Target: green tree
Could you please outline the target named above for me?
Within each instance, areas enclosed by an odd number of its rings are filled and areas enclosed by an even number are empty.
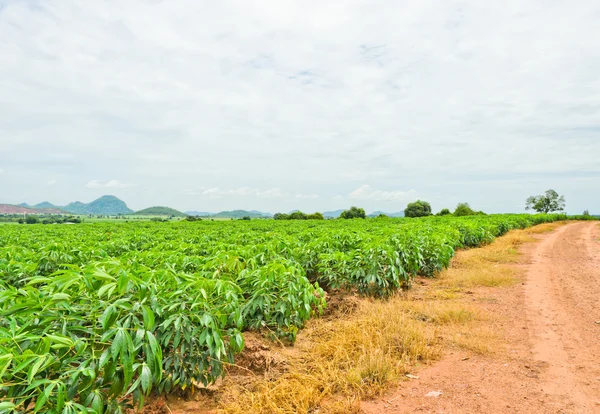
[[[584,216],[590,216],[589,210],[584,210],[583,215]]]
[[[289,220],[290,218],[291,217],[287,214],[283,213],[277,213],[272,217],[276,220]]]
[[[324,218],[323,214],[319,212],[315,212],[315,213],[308,215],[307,218],[313,220],[324,220]]]
[[[346,219],[362,218],[362,219],[366,218],[366,214],[364,209],[362,208],[358,208],[354,206],[353,206],[348,210],[346,210],[341,213],[339,218]]]
[[[429,203],[425,201],[418,200],[408,204],[404,211],[405,217],[422,217],[431,215],[431,207]]]
[[[291,213],[289,217],[292,220],[305,220],[307,219],[307,215],[304,213],[300,211],[296,211],[292,213]]]
[[[450,210],[446,208],[443,209],[439,212],[436,214],[439,216],[443,216],[452,214]]]
[[[469,204],[465,202],[466,203],[459,203],[456,208],[454,212],[455,217],[456,216],[463,216],[476,215],[477,213],[471,208]]]
[[[559,195],[555,190],[549,188],[543,195],[531,196],[526,200],[526,210],[534,210],[539,213],[547,214],[548,213],[560,211],[564,211],[565,207],[565,201],[564,196]]]
[[[28,215],[25,220],[25,223],[28,224],[35,224],[39,222],[38,218],[34,216],[30,215]]]

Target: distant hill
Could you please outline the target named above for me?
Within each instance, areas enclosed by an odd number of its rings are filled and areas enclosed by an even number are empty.
[[[208,212],[190,211],[185,211],[185,214],[190,216],[194,216],[209,217],[214,215],[215,213]]]
[[[45,201],[38,204],[31,206],[31,208],[40,209],[52,209],[56,208],[60,209],[60,207],[58,206],[56,206],[46,201]]]
[[[87,204],[79,201],[72,202],[65,206],[57,206],[46,201],[32,206],[26,203],[21,203],[18,207],[37,210],[34,213],[48,213],[47,210],[51,210],[53,214],[66,214],[66,213],[82,215],[94,214],[97,215],[111,215],[128,214],[133,213],[133,210],[129,209],[123,201],[112,195],[105,195]]]
[[[47,209],[37,209],[25,207],[18,205],[0,204],[0,214],[65,214],[65,211],[61,210],[57,208]]]
[[[181,217],[185,217],[188,215],[172,208],[161,206],[150,207],[133,213],[133,215],[151,215],[166,216]]]
[[[257,218],[269,218],[273,216],[269,213],[265,213],[254,210],[250,211],[242,210],[234,210],[232,211],[222,211],[218,213],[212,215],[209,217],[220,218],[240,218],[244,217]]]
[[[389,217],[396,218],[400,217],[404,217],[404,212],[388,213],[380,211],[376,211],[366,216],[372,218],[373,218],[383,214]]]
[[[73,214],[80,214],[84,215],[89,214],[110,215],[129,214],[133,213],[133,211],[127,207],[126,203],[114,196],[110,195],[105,195],[87,204],[77,201],[71,203],[64,207],[60,207],[64,210]]]
[[[253,218],[270,218],[273,216],[271,213],[263,212],[255,210],[233,210],[231,211],[223,211],[216,213],[197,211],[185,211],[185,214],[191,216],[209,217],[218,218],[241,218],[247,216]]]
[[[331,211],[327,211],[323,213],[323,216],[326,218],[339,218],[340,214],[345,210],[341,209],[339,210]]]

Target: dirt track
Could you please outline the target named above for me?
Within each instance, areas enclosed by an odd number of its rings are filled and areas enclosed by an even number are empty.
[[[557,402],[562,401],[565,409],[580,413],[600,412],[600,304],[600,247],[596,223],[577,223],[566,226],[547,236],[535,247],[525,286],[528,316],[533,335],[533,357],[545,365],[545,369],[541,375],[543,391]]]
[[[464,351],[453,352],[441,361],[419,372],[420,379],[412,381],[382,399],[363,405],[363,413],[409,413],[414,412],[447,413],[600,413],[600,229],[595,222],[580,222],[566,225],[540,238],[539,242],[525,245],[521,250],[524,254],[521,266],[526,270],[523,282],[508,288],[482,291],[472,300],[487,304],[482,306],[497,319],[498,329],[508,349],[491,356],[477,356]],[[425,397],[431,391],[443,392],[437,397]]]

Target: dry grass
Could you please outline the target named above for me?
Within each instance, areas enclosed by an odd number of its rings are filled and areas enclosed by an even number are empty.
[[[384,302],[361,300],[358,308],[353,314],[342,320],[316,320],[303,332],[300,345],[303,349],[299,356],[291,360],[288,372],[273,380],[261,379],[244,389],[230,383],[229,394],[224,397],[224,411],[234,413],[250,412],[257,413],[298,413],[309,412],[319,406],[321,412],[352,412],[359,398],[368,398],[381,394],[390,384],[403,376],[411,366],[420,361],[429,361],[439,357],[441,350],[438,340],[437,318],[453,318],[458,316],[447,312],[431,312],[425,309],[426,318],[422,318],[404,310],[407,302],[400,297]],[[337,395],[347,396],[342,399],[331,398]],[[321,406],[323,399],[328,403]]]
[[[519,271],[516,267],[507,265],[517,263],[519,259],[518,247],[524,243],[535,241],[533,235],[548,233],[565,223],[559,222],[539,225],[525,230],[512,231],[506,235],[496,240],[491,244],[482,248],[460,251],[453,260],[450,268],[440,274],[438,287],[459,289],[464,288],[471,288],[480,286],[487,287],[498,287],[511,285],[518,281]]]
[[[221,403],[222,411],[230,413],[360,413],[360,399],[379,395],[393,384],[397,384],[407,372],[414,370],[416,365],[439,359],[445,347],[455,347],[479,354],[493,353],[501,341],[493,320],[473,304],[465,289],[490,288],[510,285],[518,281],[520,269],[513,264],[519,261],[518,246],[533,239],[533,235],[551,231],[561,224],[548,224],[525,230],[514,231],[485,247],[458,252],[450,268],[440,274],[437,280],[386,301],[356,300],[351,312],[332,318],[311,321],[299,336],[297,351],[288,361],[288,371],[274,378],[258,377],[245,387],[229,379]]]

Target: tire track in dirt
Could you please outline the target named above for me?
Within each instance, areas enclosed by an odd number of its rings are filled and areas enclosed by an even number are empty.
[[[362,413],[371,414],[441,413],[448,414],[462,413],[583,414],[600,414],[600,323],[600,281],[600,228],[597,221],[570,223],[542,236],[535,236],[537,243],[527,243],[519,249],[523,256],[516,268],[523,269],[521,283],[506,288],[474,289],[473,300],[493,317],[494,325],[502,339],[498,346],[503,349],[492,355],[478,355],[462,350],[453,350],[440,361],[418,372],[419,379],[407,382],[379,399],[361,404]],[[439,398],[426,398],[431,390],[444,392]]]
[[[598,343],[600,336],[600,324],[595,323],[600,319],[599,307],[600,295],[600,248],[597,223],[583,222],[566,226],[547,236],[535,246],[525,285],[526,309],[532,335],[532,356],[541,368],[540,379],[545,396],[562,405],[566,411],[577,413],[589,413],[600,412],[600,347]]]

